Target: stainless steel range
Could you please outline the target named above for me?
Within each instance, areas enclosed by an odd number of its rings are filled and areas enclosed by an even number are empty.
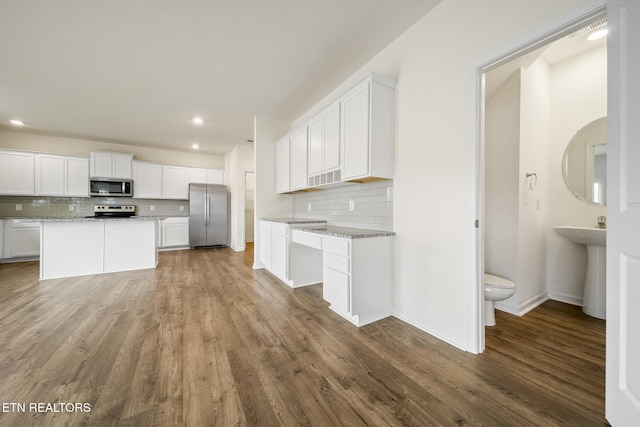
[[[135,216],[136,206],[134,205],[94,205],[94,217],[99,218],[126,218],[130,217]]]

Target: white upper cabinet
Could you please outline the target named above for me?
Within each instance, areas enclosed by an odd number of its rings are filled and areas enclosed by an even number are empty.
[[[308,125],[308,175],[311,177],[319,173],[331,170],[340,167],[340,104],[336,102],[312,119]]]
[[[171,199],[187,200],[189,197],[189,168],[186,167],[162,165],[162,198]]]
[[[303,126],[294,130],[276,143],[276,187],[278,193],[294,191],[346,181],[359,182],[393,178],[394,139],[394,93],[396,82],[371,72],[367,77],[355,85]]]
[[[290,144],[290,187],[291,191],[307,188],[308,186],[307,159],[307,146],[308,142],[307,125],[291,133]]]
[[[224,170],[215,169],[195,168],[189,168],[189,183],[210,184],[224,184]]]
[[[342,98],[340,104],[341,120],[342,172],[342,181],[366,181],[370,179],[393,179],[393,144],[394,94],[395,82],[375,74],[371,74],[368,78],[358,84]]]
[[[89,158],[80,157],[64,156],[64,195],[72,197],[89,197]]]
[[[0,194],[5,195],[34,195],[35,188],[34,161],[34,153],[7,151],[0,151]]]
[[[64,174],[64,157],[59,155],[39,154],[35,154],[35,194],[46,196],[63,196],[65,179]]]
[[[117,178],[130,179],[132,178],[132,167],[133,155],[129,154],[93,151],[90,154],[90,173],[91,177]]]
[[[36,153],[35,156],[35,195],[48,196],[89,197],[89,158]]]
[[[283,138],[276,143],[276,193],[285,193],[291,190],[290,181],[290,138],[288,137]]]
[[[158,199],[162,198],[162,165],[157,164],[135,161],[132,162],[133,170],[133,176],[134,198],[139,198]]]

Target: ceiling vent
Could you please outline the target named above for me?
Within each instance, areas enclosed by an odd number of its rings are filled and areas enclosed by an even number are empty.
[[[567,39],[568,38],[572,39],[592,31],[593,30],[600,27],[604,26],[608,23],[607,22],[606,18],[604,18],[591,24],[567,35]]]

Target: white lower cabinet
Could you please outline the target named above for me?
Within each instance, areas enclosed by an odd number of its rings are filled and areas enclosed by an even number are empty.
[[[23,223],[16,220],[4,220],[3,256],[5,259],[14,258],[29,258],[38,257],[40,253],[40,223]]]
[[[160,227],[161,231],[160,248],[166,248],[189,247],[189,217],[171,217],[161,220]]]
[[[260,260],[267,270],[291,287],[299,287],[319,283],[322,279],[322,255],[319,251],[303,245],[293,244],[290,225],[286,223],[260,220]],[[305,223],[304,226],[317,226],[322,223]]]
[[[392,315],[393,303],[393,236],[381,236],[362,238],[352,238],[329,237],[315,233],[297,229],[292,231],[292,238],[295,243],[317,248],[317,240],[321,239],[323,274],[323,297],[330,305],[330,309],[337,313],[357,326],[362,326]]]

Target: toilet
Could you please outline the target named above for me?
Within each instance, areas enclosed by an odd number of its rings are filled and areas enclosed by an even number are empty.
[[[515,283],[502,277],[486,273],[485,272],[484,277],[485,316],[485,326],[493,326],[497,323],[495,321],[494,302],[497,301],[502,301],[512,296],[515,292]]]

